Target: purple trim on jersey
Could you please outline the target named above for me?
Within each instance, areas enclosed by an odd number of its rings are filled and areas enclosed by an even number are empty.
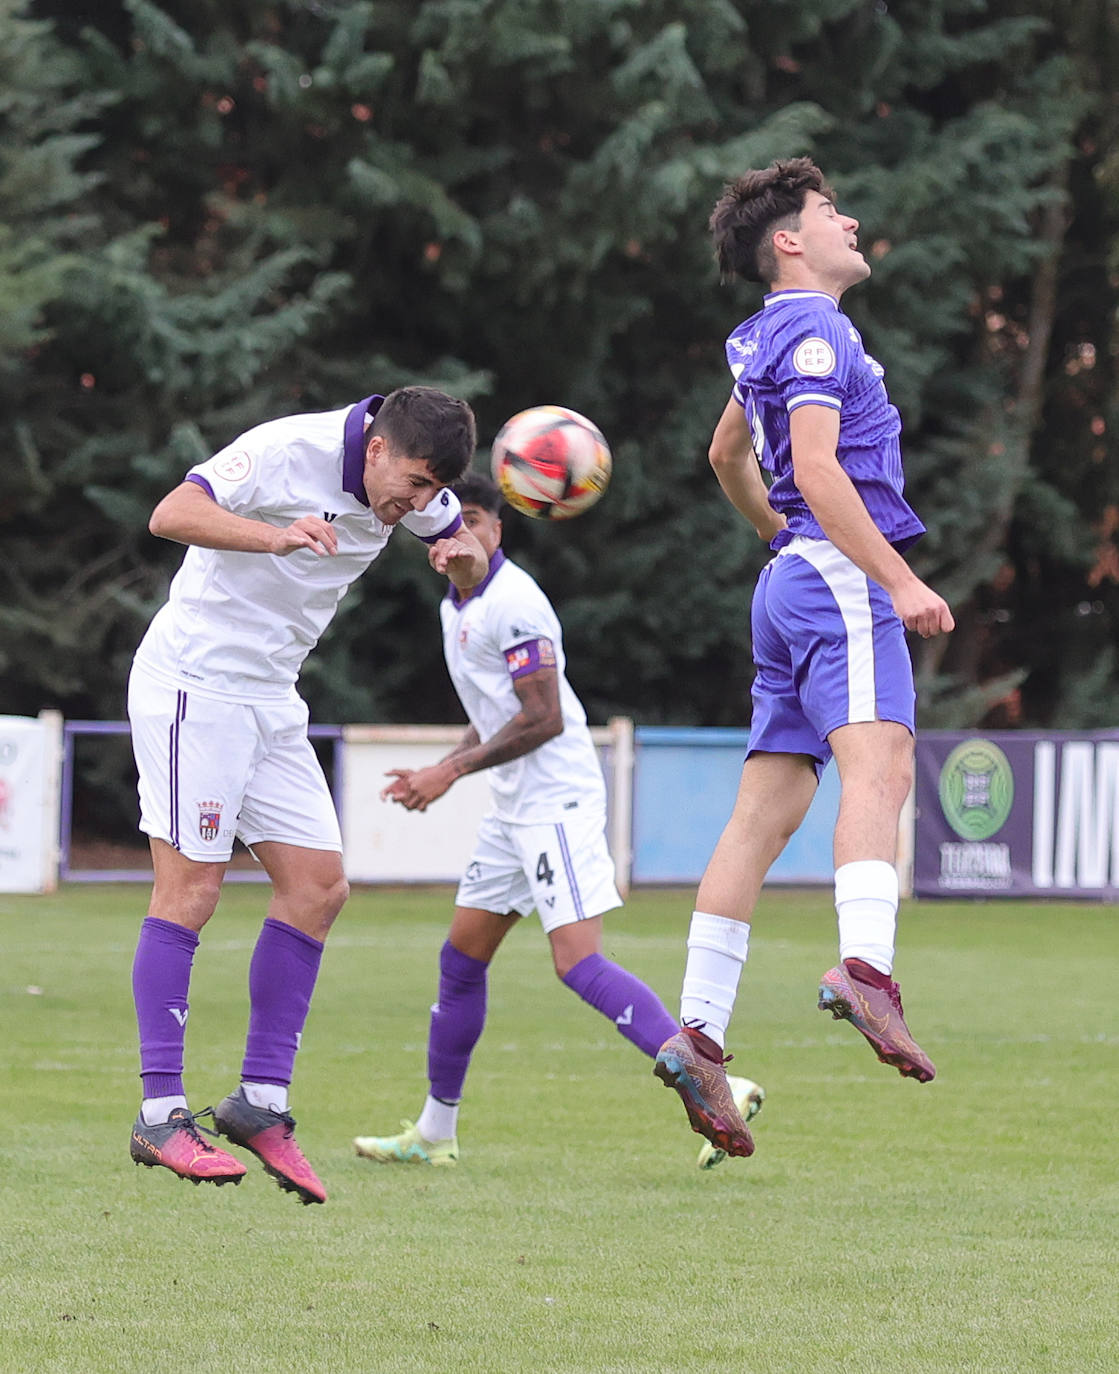
[[[175,716],[169,731],[169,798],[171,843],[177,850],[180,846],[179,819],[179,764],[180,724],[186,717],[188,695],[183,691],[178,691],[177,695]]]
[[[187,475],[184,480],[198,485],[206,491],[210,498],[216,500],[213,489],[209,481],[203,475],[191,473]]]
[[[571,857],[563,824],[559,823],[555,827],[562,860],[572,898],[577,920],[582,921],[586,916],[578,886],[577,877]]]
[[[435,535],[429,536],[416,536],[429,545],[433,544],[444,538],[450,537],[460,529],[464,525],[460,514],[458,514],[452,523]]]
[[[359,402],[350,409],[344,424],[342,482],[343,490],[352,495],[367,508],[369,504],[363,481],[365,461],[365,420],[367,416],[376,416],[384,399],[382,395],[374,394]]]
[[[510,676],[514,681],[532,674],[543,668],[556,668],[556,659],[553,641],[546,637],[539,637],[511,647],[503,652]]]
[[[489,570],[485,578],[464,596],[452,583],[449,587],[446,596],[455,609],[461,609],[466,602],[479,596],[485,591],[504,562],[505,556],[502,549],[498,548],[489,560]]]

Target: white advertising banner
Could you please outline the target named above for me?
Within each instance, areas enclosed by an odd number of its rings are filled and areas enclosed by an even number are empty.
[[[343,727],[341,814],[346,875],[351,881],[370,883],[457,883],[469,861],[479,823],[491,804],[486,771],[465,775],[425,812],[413,812],[379,798],[391,768],[420,768],[444,758],[462,737],[464,727],[351,725]],[[631,853],[632,723],[626,718],[614,718],[608,727],[592,727],[591,736],[599,750],[608,786],[608,839],[616,870],[616,880],[623,895],[628,889]]]
[[[371,883],[415,882],[456,883],[468,863],[477,827],[491,800],[485,771],[460,777],[449,792],[421,814],[380,799],[380,791],[392,780],[385,775],[392,768],[418,769],[444,758],[463,735],[463,728],[414,726],[391,727],[351,726],[344,727],[343,781],[341,812],[346,873],[351,881]]]
[[[62,719],[57,712],[44,712],[37,718],[0,716],[0,893],[37,893],[53,891],[57,883]]]

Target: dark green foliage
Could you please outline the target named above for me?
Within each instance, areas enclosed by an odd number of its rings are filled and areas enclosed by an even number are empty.
[[[507,547],[541,577],[566,623],[572,678],[596,720],[620,710],[641,720],[738,724],[747,720],[749,590],[765,553],[722,499],[705,460],[708,438],[729,391],[721,340],[760,300],[755,290],[718,286],[704,227],[725,178],[778,156],[812,152],[860,221],[875,276],[846,300],[905,417],[910,496],[930,527],[915,566],[951,597],[961,626],[949,642],[919,646],[927,723],[1096,723],[1119,705],[1108,649],[1117,640],[1119,487],[1112,447],[1119,176],[1110,77],[1116,54],[1108,0],[1024,5],[1002,0],[801,0],[772,6],[713,0],[120,0],[85,6],[42,0],[32,9],[0,1],[0,422],[9,458],[0,470],[2,710],[117,717],[129,658],[179,556],[146,534],[147,511],[192,463],[264,417],[337,405],[409,380],[441,385],[475,404],[483,446],[513,410],[551,400],[591,414],[615,447],[615,483],[600,508],[568,526],[507,520]],[[304,676],[317,719],[458,719],[439,653],[434,607],[442,590],[418,547],[402,535],[349,599]]]

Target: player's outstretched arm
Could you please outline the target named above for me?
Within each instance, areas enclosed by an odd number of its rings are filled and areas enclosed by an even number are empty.
[[[721,416],[711,441],[708,454],[709,460],[722,489],[730,502],[753,526],[762,540],[769,543],[786,524],[785,518],[776,512],[769,503],[768,492],[753,447],[748,425],[741,405],[732,397]]]
[[[945,600],[918,578],[876,527],[860,495],[838,462],[839,412],[829,407],[807,404],[794,409],[789,421],[795,483],[829,540],[866,574],[885,588],[904,626],[926,638],[953,630],[955,621]]]
[[[164,497],[156,507],[149,521],[149,529],[152,534],[179,543],[219,550],[268,553],[283,556],[303,547],[320,554],[336,554],[338,545],[336,533],[328,522],[314,516],[302,517],[285,528],[274,527],[262,521],[240,516],[222,507],[197,482],[185,481]]]
[[[392,770],[388,775],[397,779],[382,791],[382,797],[399,803],[407,809],[423,811],[448,790],[459,777],[504,763],[523,756],[563,731],[564,725],[559,696],[559,680],[556,668],[547,667],[515,680],[514,685],[521,710],[488,739],[463,748],[465,741],[443,760],[426,768],[414,770]]]

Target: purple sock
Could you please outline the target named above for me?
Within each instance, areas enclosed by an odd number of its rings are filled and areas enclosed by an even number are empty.
[[[141,1072],[145,1098],[183,1095],[183,1052],[189,1005],[188,997],[193,957],[199,942],[199,934],[183,926],[149,915],[142,923],[132,970],[133,993],[139,1030]]]
[[[295,1057],[307,1015],[323,952],[323,943],[285,923],[266,917],[249,968],[250,1018],[241,1080],[287,1086],[291,1081]]]
[[[679,1026],[653,991],[633,974],[597,953],[585,957],[564,976],[562,981],[590,1005],[616,1024],[621,1034],[650,1057],[654,1057],[662,1044],[678,1032]]]
[[[447,941],[440,951],[440,975],[437,999],[431,1015],[428,1045],[428,1073],[431,1095],[443,1101],[456,1102],[460,1099],[471,1055],[485,1025],[487,996],[487,964],[459,951]]]

